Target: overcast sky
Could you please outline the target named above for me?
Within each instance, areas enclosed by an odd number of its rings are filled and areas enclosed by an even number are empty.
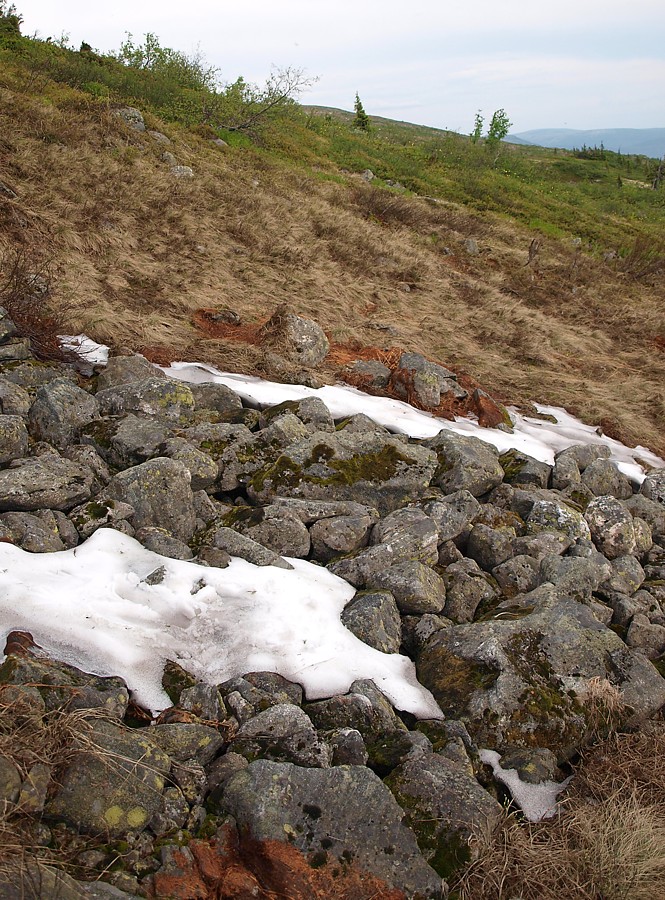
[[[23,33],[46,37],[67,34],[77,49],[83,39],[102,52],[117,49],[129,31],[139,40],[148,31],[158,35],[162,44],[189,53],[199,47],[206,59],[220,69],[225,82],[242,75],[247,81],[264,82],[272,67],[300,67],[320,80],[301,98],[301,102],[351,109],[357,90],[368,113],[469,133],[478,109],[489,118],[495,109],[505,108],[516,132],[536,128],[661,127],[665,125],[665,7],[663,0],[485,0],[302,0],[191,0],[177,3],[167,0],[13,0],[24,19]]]

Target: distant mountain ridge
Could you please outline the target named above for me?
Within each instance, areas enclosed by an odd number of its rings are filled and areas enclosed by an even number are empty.
[[[508,135],[507,142],[535,145],[550,148],[575,149],[584,146],[598,146],[602,143],[605,149],[617,152],[643,155],[654,158],[659,158],[665,155],[665,128],[634,129],[626,128],[580,130],[572,129],[536,129]]]

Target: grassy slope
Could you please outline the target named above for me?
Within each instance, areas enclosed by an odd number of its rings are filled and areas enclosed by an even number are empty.
[[[665,452],[665,344],[662,229],[665,218],[665,192],[644,189],[651,162],[635,158],[589,160],[537,148],[505,146],[493,168],[494,157],[458,135],[378,119],[370,136],[353,132],[344,121],[293,109],[264,130],[258,143],[232,136],[232,147],[222,152],[170,106],[134,100],[137,80],[125,87],[119,78],[106,98],[98,82],[70,76],[78,54],[24,40],[0,50],[0,178],[18,194],[15,200],[0,194],[0,240],[5,270],[18,247],[35,271],[50,269],[54,303],[66,310],[72,327],[115,345],[136,349],[159,348],[173,358],[203,358],[231,368],[270,372],[270,361],[259,347],[232,340],[211,340],[191,322],[197,308],[228,304],[247,322],[264,319],[281,303],[320,322],[334,342],[414,349],[478,379],[489,390],[513,402],[531,399],[562,405],[628,439]],[[147,136],[130,131],[112,113],[124,101],[141,106],[149,126],[170,136],[178,162],[194,167],[194,179],[176,179],[160,156],[164,148]],[[364,184],[358,174],[368,167],[378,176],[378,186]],[[468,252],[467,239],[476,240],[479,253]],[[387,180],[401,183],[406,193],[386,186]]]

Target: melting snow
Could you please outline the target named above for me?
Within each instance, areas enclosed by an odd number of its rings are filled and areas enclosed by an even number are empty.
[[[537,822],[545,818],[550,818],[555,815],[557,807],[557,795],[566,788],[573,776],[560,783],[545,781],[538,784],[531,784],[521,780],[516,769],[503,769],[500,765],[500,756],[499,752],[481,749],[478,754],[482,763],[492,766],[494,777],[508,788],[513,798],[519,805],[527,819],[532,822]]]

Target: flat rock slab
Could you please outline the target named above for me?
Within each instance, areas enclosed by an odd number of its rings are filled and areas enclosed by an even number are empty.
[[[247,828],[254,840],[275,840],[287,842],[305,854],[311,865],[323,865],[335,859],[342,865],[353,865],[384,880],[410,897],[423,900],[442,897],[442,881],[421,855],[413,832],[403,823],[404,813],[388,789],[372,771],[362,766],[340,766],[327,769],[302,768],[291,764],[258,760],[231,777],[222,794],[222,807],[235,818],[241,828]]]
[[[90,499],[93,474],[91,470],[52,453],[36,458],[28,458],[20,461],[20,465],[0,471],[0,511],[22,511],[26,512],[44,509],[66,511]]]

